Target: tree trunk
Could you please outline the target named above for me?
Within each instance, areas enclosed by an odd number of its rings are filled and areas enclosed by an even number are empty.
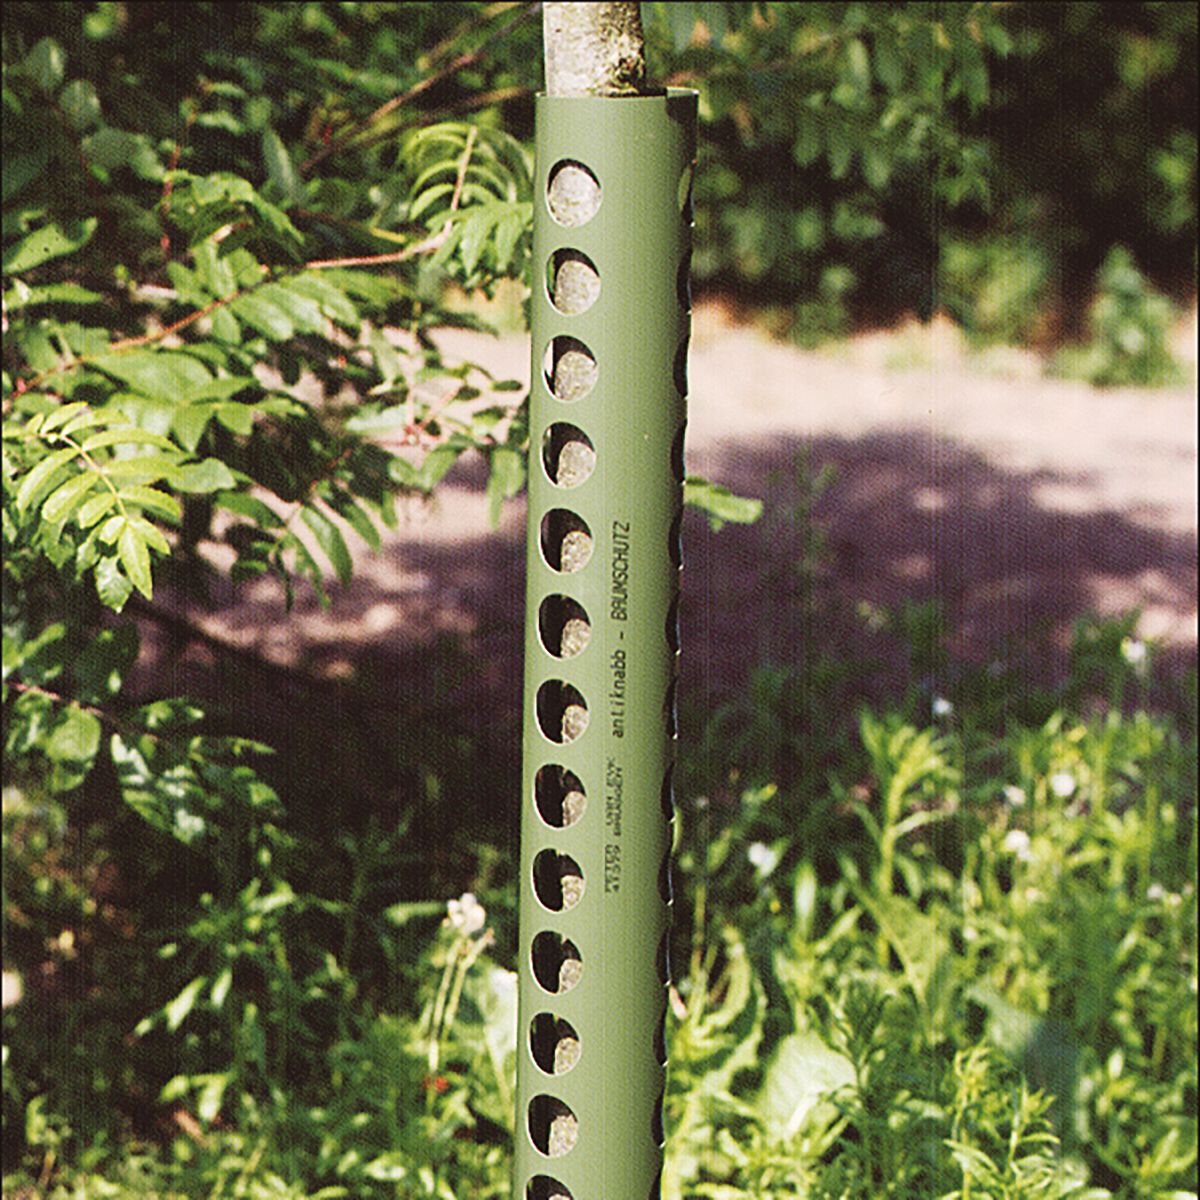
[[[613,96],[639,94],[645,89],[645,50],[639,2],[557,2],[543,5],[545,78],[546,92],[552,96]]]
[[[641,94],[645,89],[645,45],[638,2],[561,2],[543,4],[545,87],[550,96],[616,96]],[[595,213],[600,201],[600,188],[593,176],[581,167],[569,165],[558,171],[551,180],[548,201],[557,221],[565,225],[582,225]],[[585,311],[597,298],[600,282],[593,265],[581,256],[564,255],[555,265],[552,292],[554,306],[568,315]],[[554,394],[565,400],[575,400],[590,391],[596,376],[596,363],[580,350],[566,349],[556,354],[552,374]],[[595,457],[592,447],[580,442],[567,442],[558,458],[556,482],[565,486],[590,474]],[[581,543],[563,547],[572,563],[585,561],[593,549],[585,534],[569,533],[565,536]]]

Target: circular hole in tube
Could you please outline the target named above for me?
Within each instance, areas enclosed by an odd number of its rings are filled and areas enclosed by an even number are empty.
[[[665,1065],[668,1059],[667,1050],[666,1033],[667,1011],[665,1004],[655,1030],[653,1047],[655,1060],[659,1065]]]
[[[665,1136],[663,1114],[664,1094],[660,1093],[653,1109],[651,1127],[651,1135],[655,1146],[662,1147],[665,1143]]]
[[[533,1097],[528,1107],[528,1127],[531,1140],[540,1153],[549,1157],[557,1157],[567,1154],[576,1144],[578,1137],[578,1122],[572,1110],[562,1101],[555,1097],[543,1094]]]
[[[656,954],[656,968],[659,980],[664,986],[670,981],[669,954],[669,930],[664,932],[659,944]]]
[[[691,280],[691,268],[692,250],[689,248],[684,255],[678,270],[676,284],[677,297],[682,308],[686,311],[691,309],[692,303]]]
[[[551,509],[543,518],[541,524],[541,548],[546,562],[553,570],[563,573],[572,573],[582,569],[591,557],[593,542],[590,529],[585,521],[575,513],[565,509]]]
[[[676,698],[677,694],[677,681],[672,680],[669,686],[664,703],[664,714],[667,736],[675,739],[678,735],[678,719]]]
[[[670,557],[674,566],[678,568],[683,566],[682,537],[682,523],[683,515],[682,510],[674,517],[669,531],[668,546]]]
[[[544,991],[553,994],[562,994],[572,989],[578,982],[582,972],[582,961],[578,950],[574,943],[554,932],[544,931],[534,937],[531,950],[531,964],[535,979]]]
[[[590,257],[576,249],[564,248],[554,252],[548,260],[546,282],[547,296],[554,308],[564,315],[579,315],[591,308],[598,298],[601,290],[601,282],[599,273]]]
[[[672,442],[670,460],[672,475],[677,483],[682,484],[686,476],[685,459],[685,445],[686,421],[681,423]]]
[[[584,880],[582,871],[578,863],[568,855],[563,855],[551,849],[540,851],[535,858],[533,866],[533,887],[537,899],[546,909],[556,912],[573,909],[579,902],[584,892]]]
[[[663,814],[666,820],[670,821],[674,819],[675,804],[673,784],[674,763],[668,766],[664,778],[660,798]]]
[[[685,335],[681,340],[677,348],[674,362],[673,373],[674,383],[678,394],[682,397],[686,396],[688,391],[688,357],[690,338]]]
[[[671,602],[668,611],[665,628],[666,638],[669,647],[673,654],[678,654],[680,650],[680,634],[679,615],[681,598],[678,592]]]
[[[547,825],[556,828],[567,828],[573,825],[582,817],[586,804],[586,794],[579,778],[572,772],[555,763],[539,768],[536,774],[534,786],[535,804],[540,816]]]
[[[561,744],[569,743],[578,739],[586,729],[590,718],[587,703],[577,688],[560,680],[548,680],[539,687],[536,698],[536,712],[539,728],[549,740]]]
[[[589,222],[599,209],[603,194],[601,184],[592,170],[580,161],[569,159],[563,159],[554,164],[549,174],[547,184],[547,206],[553,220],[560,225],[569,228],[578,227]]]
[[[543,357],[543,372],[546,388],[558,400],[568,403],[579,401],[591,392],[598,380],[598,368],[595,356],[588,346],[578,339],[563,334],[550,339]]]
[[[580,1043],[578,1034],[570,1023],[550,1013],[538,1013],[530,1024],[529,1042],[531,1055],[539,1069],[548,1074],[563,1074],[575,1067],[580,1055]]]
[[[589,437],[575,425],[563,422],[550,425],[543,436],[542,447],[542,458],[547,476],[555,485],[565,488],[575,487],[584,482],[593,472],[596,460],[595,448]]]
[[[567,1187],[557,1180],[545,1175],[537,1175],[530,1180],[525,1190],[525,1200],[574,1200],[573,1195]]]
[[[582,605],[565,595],[555,594],[545,598],[539,607],[538,625],[540,638],[545,649],[556,658],[570,658],[580,653],[589,643],[592,630],[589,617]]]

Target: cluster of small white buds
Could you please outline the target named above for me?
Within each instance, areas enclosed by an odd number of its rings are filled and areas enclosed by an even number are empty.
[[[486,911],[472,892],[466,892],[456,899],[448,901],[446,923],[468,937],[484,928],[487,917]]]

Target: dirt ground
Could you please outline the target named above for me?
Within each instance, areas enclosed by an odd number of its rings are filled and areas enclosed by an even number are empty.
[[[1014,350],[972,359],[948,323],[863,336],[830,351],[810,352],[777,343],[711,304],[695,313],[690,369],[687,469],[769,502],[763,522],[712,533],[698,512],[686,519],[683,608],[684,688],[697,697],[730,695],[764,656],[786,657],[800,626],[778,594],[778,582],[797,562],[803,529],[793,517],[795,465],[835,471],[815,510],[827,544],[821,588],[831,610],[845,617],[831,626],[837,652],[857,653],[863,608],[938,597],[944,606],[950,646],[962,661],[1001,659],[1020,644],[1030,671],[1045,677],[1060,671],[1073,620],[1087,612],[1109,616],[1140,608],[1139,632],[1159,644],[1162,669],[1175,670],[1194,659],[1197,637],[1197,442],[1195,389],[1106,391],[1043,377],[1035,360]],[[163,690],[212,692],[248,671],[263,675],[262,703],[353,703],[461,716],[483,711],[497,739],[513,746],[520,700],[523,505],[510,504],[497,531],[489,527],[479,465],[463,461],[429,504],[413,502],[377,556],[358,544],[355,579],[326,612],[305,595],[287,615],[277,587],[265,581],[217,597],[214,609],[171,602],[209,641],[159,622],[146,625],[149,674]],[[518,336],[495,340],[448,329],[439,339],[445,353],[481,362],[503,377],[528,378],[528,342]],[[1179,332],[1178,349],[1195,363],[1195,314]]]

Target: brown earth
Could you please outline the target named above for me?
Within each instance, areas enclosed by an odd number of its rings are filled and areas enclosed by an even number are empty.
[[[1043,377],[1036,359],[1012,350],[972,358],[945,323],[862,337],[826,353],[775,343],[711,305],[697,310],[692,344],[687,469],[769,502],[761,523],[712,533],[700,513],[690,513],[685,527],[684,686],[694,699],[730,696],[764,656],[786,660],[800,633],[800,616],[778,590],[801,555],[802,523],[786,516],[795,503],[794,468],[835,470],[814,514],[828,544],[819,587],[833,618],[825,634],[837,653],[871,650],[873,635],[860,612],[936,597],[943,603],[950,647],[963,662],[1019,656],[1021,669],[1043,680],[1061,672],[1073,621],[1086,612],[1109,616],[1140,608],[1139,632],[1158,645],[1161,670],[1174,671],[1194,660],[1197,635],[1196,390],[1105,390]],[[508,505],[498,531],[489,526],[479,463],[463,462],[429,503],[412,502],[377,556],[358,546],[355,579],[325,612],[307,595],[285,614],[277,587],[265,582],[217,594],[212,609],[170,601],[189,624],[146,623],[148,659],[140,691],[194,691],[274,710],[283,725],[290,705],[329,706],[365,722],[441,731],[485,727],[501,760],[515,753],[521,670],[523,507]],[[528,341],[517,336],[496,340],[449,330],[438,338],[446,354],[482,362],[503,377],[528,378]],[[1195,314],[1177,347],[1195,360]]]

